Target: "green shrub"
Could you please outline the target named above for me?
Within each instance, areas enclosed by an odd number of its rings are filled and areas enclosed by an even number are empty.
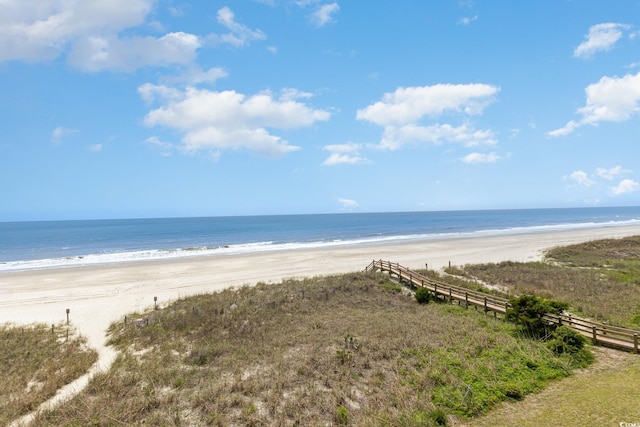
[[[555,326],[551,325],[544,321],[545,314],[561,314],[568,306],[568,304],[557,301],[531,295],[523,295],[510,301],[510,306],[507,310],[506,316],[507,320],[514,322],[524,328],[528,333],[537,338],[544,338],[549,335],[550,330],[554,330]]]
[[[581,335],[576,331],[566,326],[558,326],[552,334],[551,338],[547,343],[548,348],[557,354],[575,354],[582,350],[586,341],[585,337]]]
[[[419,304],[426,304],[430,302],[432,300],[433,296],[431,292],[426,288],[422,287],[421,287],[416,290],[415,294],[415,298]]]

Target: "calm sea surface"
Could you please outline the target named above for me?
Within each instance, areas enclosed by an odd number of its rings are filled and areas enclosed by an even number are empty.
[[[372,244],[383,242],[444,239],[466,236],[541,232],[545,231],[631,224],[640,224],[640,207],[622,207],[618,208],[591,208],[391,213],[365,213],[231,217],[146,219],[22,222],[0,222],[0,271],[32,269],[205,255],[220,255],[289,249]]]

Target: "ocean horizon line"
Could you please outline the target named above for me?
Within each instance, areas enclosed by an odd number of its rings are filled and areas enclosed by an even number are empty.
[[[66,222],[133,221],[191,219],[217,219],[240,218],[284,217],[307,216],[373,215],[414,214],[467,213],[475,212],[482,213],[499,212],[540,211],[598,209],[632,209],[636,208],[640,209],[640,205],[612,205],[610,206],[582,206],[528,207],[499,208],[455,209],[413,210],[389,211],[381,211],[345,210],[337,212],[320,212],[286,213],[244,214],[230,215],[232,214],[208,215],[148,216],[130,216],[79,218],[47,219],[28,219],[24,220],[8,219],[0,219],[0,224],[25,223]]]

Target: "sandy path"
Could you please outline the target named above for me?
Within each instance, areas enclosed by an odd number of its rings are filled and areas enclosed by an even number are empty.
[[[430,268],[438,269],[451,263],[457,265],[472,263],[498,262],[508,260],[525,262],[540,259],[544,250],[550,247],[603,238],[640,235],[640,226],[605,227],[546,233],[508,235],[338,248],[273,252],[241,255],[202,257],[156,262],[143,262],[60,269],[4,273],[0,274],[0,323],[7,322],[18,324],[41,322],[52,324],[66,321],[66,309],[70,309],[70,321],[99,353],[99,360],[92,372],[108,369],[115,357],[115,352],[104,345],[106,330],[111,322],[122,320],[125,314],[136,311],[141,312],[153,306],[155,296],[161,306],[173,300],[194,294],[211,292],[228,287],[262,282],[273,283],[283,279],[359,271],[375,258],[398,262],[409,268],[424,268],[426,262]],[[42,407],[50,407],[71,397],[86,385],[88,375],[71,384]]]

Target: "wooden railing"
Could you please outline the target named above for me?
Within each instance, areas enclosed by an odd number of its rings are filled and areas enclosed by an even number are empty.
[[[405,281],[416,287],[423,287],[428,289],[440,298],[447,299],[451,302],[456,301],[467,308],[471,306],[482,309],[484,313],[493,312],[495,317],[498,314],[505,315],[510,305],[508,299],[478,291],[441,282],[432,279],[392,262],[380,260],[374,260],[366,267],[364,271],[381,271],[397,277],[401,281]],[[568,326],[591,340],[593,344],[639,353],[639,332],[631,329],[613,326],[588,320],[565,313],[559,315],[547,314],[544,319],[551,323]]]

